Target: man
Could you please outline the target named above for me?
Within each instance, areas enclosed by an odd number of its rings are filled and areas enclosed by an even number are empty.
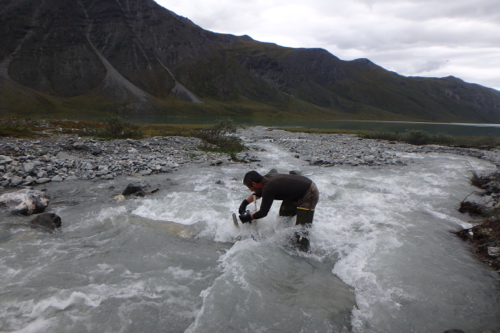
[[[283,200],[280,210],[280,216],[297,216],[296,221],[296,225],[301,225],[306,227],[311,225],[313,221],[314,211],[319,198],[319,193],[315,184],[309,179],[303,176],[290,174],[286,174],[270,173],[264,176],[261,175],[255,171],[250,171],[245,176],[243,182],[253,193],[241,203],[239,210],[239,217],[242,223],[250,222],[254,219],[259,219],[267,216],[274,200]],[[251,214],[244,213],[248,204],[254,201],[254,194],[257,199],[262,197],[262,203],[258,212]],[[298,242],[302,250],[308,251],[309,247],[309,242],[307,238],[297,235]]]

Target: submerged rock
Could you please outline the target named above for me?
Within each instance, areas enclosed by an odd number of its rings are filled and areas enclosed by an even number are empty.
[[[133,194],[134,194],[137,196],[144,196],[145,194],[142,189],[143,188],[142,185],[141,185],[130,183],[122,193],[123,196],[127,196]]]
[[[60,228],[62,224],[61,219],[57,214],[53,213],[43,213],[36,216],[30,221],[30,225],[33,226],[41,226],[47,228],[51,230],[55,230],[56,228]]]

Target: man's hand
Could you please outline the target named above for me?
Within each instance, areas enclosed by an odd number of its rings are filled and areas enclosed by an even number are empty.
[[[251,223],[252,221],[251,215],[246,213],[245,214],[241,214],[240,213],[239,218],[242,223]]]
[[[246,207],[247,207],[249,203],[247,199],[245,199],[241,204],[238,211],[240,215],[245,213],[246,209]]]

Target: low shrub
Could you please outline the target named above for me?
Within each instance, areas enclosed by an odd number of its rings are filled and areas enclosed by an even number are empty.
[[[400,141],[401,139],[401,135],[397,132],[377,132],[373,133],[369,133],[365,135],[363,135],[364,138],[373,139],[377,139],[391,141]]]
[[[475,146],[482,147],[496,147],[498,144],[497,139],[494,137],[490,135],[486,136],[484,136],[476,138],[475,142]]]
[[[121,138],[142,138],[143,134],[141,129],[139,125],[133,123],[127,119],[123,117],[119,116],[110,116],[105,120],[104,125],[99,134],[102,138],[110,138],[114,139]]]
[[[43,121],[37,121],[27,118],[25,119],[13,117],[6,118],[0,119],[0,136],[7,137],[11,137],[28,138],[35,137],[38,130],[45,125]]]
[[[431,143],[431,135],[427,132],[420,130],[411,130],[403,134],[403,141],[410,144],[417,145],[423,145]]]
[[[228,118],[216,122],[216,124],[198,131],[193,134],[203,140],[204,142],[200,147],[201,150],[225,153],[233,156],[237,153],[245,149],[241,139],[237,136],[230,134],[236,132],[236,127],[232,119]]]
[[[442,133],[438,133],[435,137],[433,141],[437,144],[448,145],[453,145],[455,144],[455,140],[454,137],[448,134]]]

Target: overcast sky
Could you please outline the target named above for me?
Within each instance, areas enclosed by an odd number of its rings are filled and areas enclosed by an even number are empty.
[[[161,6],[189,19],[206,30],[237,35],[248,35],[257,41],[270,42],[289,47],[324,48],[344,61],[359,58],[367,58],[386,69],[408,76],[444,77],[452,75],[467,81],[500,90],[500,0],[182,0],[156,0]]]

